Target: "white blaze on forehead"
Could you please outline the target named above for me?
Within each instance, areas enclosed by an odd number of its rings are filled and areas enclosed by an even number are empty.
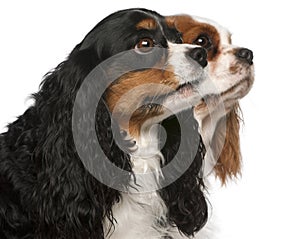
[[[216,22],[210,19],[206,18],[204,18],[196,16],[192,16],[193,20],[194,20],[200,23],[205,23],[211,25],[216,28],[220,36],[221,45],[222,44],[230,44],[229,40],[231,35],[231,34],[227,29]]]

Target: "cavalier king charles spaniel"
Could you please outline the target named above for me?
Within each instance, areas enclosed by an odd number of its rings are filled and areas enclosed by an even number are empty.
[[[223,182],[237,174],[240,168],[240,154],[238,140],[238,100],[248,92],[253,82],[252,51],[232,46],[229,33],[223,28],[212,22],[187,16],[176,16],[164,17],[153,11],[142,9],[128,9],[111,14],[96,25],[72,51],[67,59],[46,75],[38,92],[33,95],[35,102],[14,122],[9,124],[7,132],[0,134],[0,238],[108,238],[113,239],[158,238],[163,239],[198,238],[208,219],[208,208],[203,179],[211,166]]]
[[[199,130],[205,145],[207,152],[205,156],[205,170],[209,172],[213,170],[222,183],[226,185],[226,181],[236,177],[240,174],[241,166],[241,158],[239,137],[240,119],[241,121],[240,110],[238,100],[245,96],[251,88],[254,80],[253,55],[251,50],[232,45],[231,35],[228,30],[212,20],[198,17],[194,17],[187,15],[176,15],[166,17],[168,25],[176,28],[182,35],[183,42],[186,43],[198,45],[206,49],[208,54],[208,80],[214,83],[216,92],[206,93],[205,97],[194,108],[194,115],[199,124]],[[203,83],[202,87],[207,89]]]

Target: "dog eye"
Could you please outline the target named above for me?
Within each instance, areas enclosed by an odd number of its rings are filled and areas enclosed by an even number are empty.
[[[135,50],[139,53],[148,53],[148,52],[152,51],[152,50],[154,46],[154,40],[150,38],[143,38],[141,39],[140,39],[138,43],[135,46]]]
[[[208,36],[204,35],[200,35],[194,42],[194,44],[201,46],[207,49],[209,49],[212,45],[211,39]]]

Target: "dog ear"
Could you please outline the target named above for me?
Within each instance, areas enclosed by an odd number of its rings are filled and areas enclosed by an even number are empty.
[[[221,180],[222,184],[226,184],[227,180],[240,176],[242,161],[240,147],[240,140],[239,133],[241,117],[240,116],[240,109],[238,103],[237,103],[228,114],[219,121],[214,134],[212,142],[212,147],[220,152],[217,162],[214,168],[215,173],[217,177]],[[226,127],[225,136],[223,135],[224,130],[220,128],[222,128],[225,123]]]
[[[200,134],[198,134],[197,130],[199,126],[197,121],[194,119],[192,110],[187,110],[176,114],[176,117],[171,117],[163,121],[162,125],[167,137],[161,150],[166,164],[172,162],[174,166],[176,161],[184,165],[185,163],[192,162],[187,168],[187,169],[181,176],[180,170],[183,167],[179,165],[168,172],[165,171],[164,178],[174,178],[174,175],[180,175],[180,177],[164,188],[160,190],[160,194],[166,205],[168,210],[168,220],[176,225],[183,234],[189,237],[192,236],[204,226],[208,218],[208,207],[204,193],[205,188],[202,176],[202,166],[206,150]],[[184,134],[181,130],[185,130]],[[184,135],[189,137],[183,137]]]
[[[85,78],[89,73],[100,61],[95,51],[91,49],[80,50],[78,45],[72,52],[66,61],[62,63],[52,72],[46,75],[39,92],[35,95],[37,112],[41,122],[38,129],[39,139],[34,154],[34,158],[36,162],[37,178],[37,183],[34,189],[33,202],[37,208],[37,221],[39,225],[36,233],[41,238],[59,238],[63,237],[78,238],[104,238],[102,221],[105,216],[112,220],[111,208],[113,203],[118,200],[120,196],[119,192],[104,185],[95,179],[84,167],[75,148],[72,130],[72,118],[73,108],[77,92]],[[99,103],[98,109],[101,115],[96,120],[97,130],[101,132],[98,139],[109,159],[118,158],[118,164],[125,168],[129,166],[125,163],[128,156],[116,146],[112,138],[110,123],[110,114],[105,104]],[[85,121],[88,116],[83,113],[79,116],[79,121]],[[89,158],[96,159],[91,148]],[[84,146],[88,147],[90,142],[85,142]],[[104,101],[102,96],[100,102]]]

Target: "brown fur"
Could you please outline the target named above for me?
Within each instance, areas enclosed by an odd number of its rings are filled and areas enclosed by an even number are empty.
[[[166,94],[178,87],[179,83],[174,74],[170,66],[164,71],[157,69],[150,69],[139,72],[134,72],[128,73],[119,78],[116,82],[107,89],[107,100],[108,106],[111,112],[113,111],[122,128],[129,131],[132,136],[138,136],[142,125],[148,119],[163,113],[161,107],[155,107],[151,109],[145,107],[139,108],[141,102],[148,97],[153,97]],[[130,94],[126,97],[122,97],[127,93],[134,88],[134,94]],[[120,120],[125,118],[126,123]],[[131,117],[127,119],[126,116]],[[123,116],[118,118],[119,115]],[[165,88],[160,86],[166,86]]]
[[[239,134],[240,124],[241,118],[239,113],[240,109],[237,102],[233,107],[231,111],[225,117],[221,119],[216,128],[212,143],[214,148],[221,151],[221,153],[214,168],[217,177],[221,180],[222,184],[226,184],[226,180],[231,180],[234,178],[239,176],[241,172],[242,161],[240,147],[240,141]],[[224,135],[220,135],[224,132],[219,128],[226,119],[226,131],[225,140],[222,150],[217,148],[221,146],[217,144],[220,141],[219,138],[223,138]]]
[[[209,36],[212,40],[212,43],[214,47],[207,52],[208,54],[208,60],[211,61],[217,57],[221,50],[217,47],[220,45],[220,37],[218,31],[212,26],[206,23],[200,23],[192,19],[190,16],[186,15],[179,15],[177,16],[170,16],[166,18],[167,24],[168,26],[176,28],[178,31],[182,33],[183,42],[186,43],[193,44],[198,37],[202,34],[204,33]]]
[[[155,30],[157,27],[157,23],[154,19],[148,18],[150,19],[145,19],[139,22],[136,26],[137,30],[144,29],[151,30]]]

